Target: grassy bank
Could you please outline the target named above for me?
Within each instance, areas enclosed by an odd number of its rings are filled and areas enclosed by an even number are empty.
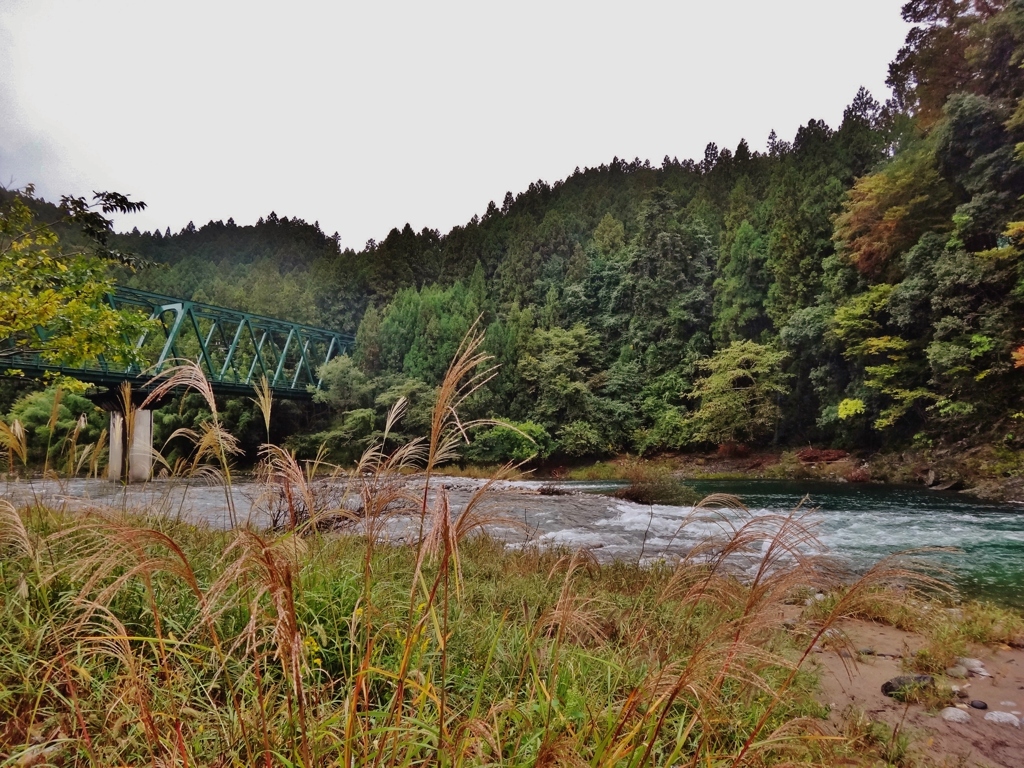
[[[767,765],[796,760],[819,766],[854,757],[864,748],[852,735],[822,739],[812,676],[799,666],[838,618],[894,611],[894,620],[917,621],[920,615],[903,596],[900,609],[878,588],[895,578],[912,587],[923,583],[888,563],[852,587],[839,588],[825,564],[794,561],[789,556],[809,534],[797,519],[754,520],[730,539],[684,560],[676,567],[599,566],[584,553],[514,550],[433,519],[421,547],[376,545],[364,534],[217,532],[158,519],[68,518],[46,509],[4,510],[0,613],[0,755],[6,764],[120,765],[185,765]],[[782,608],[816,589],[829,590],[828,603],[813,605],[797,632],[782,622]],[[729,576],[726,559],[755,545],[767,547],[752,581]]]
[[[811,448],[784,450],[744,452],[740,455],[724,455],[720,452],[671,454],[642,459],[624,455],[589,464],[565,468],[557,467],[543,474],[569,480],[592,481],[628,481],[638,467],[657,473],[670,473],[684,481],[766,479],[841,482],[873,482],[914,484],[946,490],[956,490],[994,501],[1024,501],[1024,454],[1005,445],[985,443],[980,445],[938,448],[926,446],[896,452],[847,454],[843,451],[818,450]],[[468,474],[480,471],[467,467]],[[817,459],[824,454],[828,460]]]

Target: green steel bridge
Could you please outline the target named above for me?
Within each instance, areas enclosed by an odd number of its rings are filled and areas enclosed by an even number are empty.
[[[144,363],[127,367],[110,364],[101,357],[82,367],[66,367],[47,363],[38,352],[15,350],[10,342],[0,341],[0,370],[19,370],[24,376],[38,378],[50,374],[63,374],[82,381],[114,388],[127,381],[139,389],[151,378],[184,359],[198,362],[217,394],[251,394],[255,383],[266,377],[275,398],[311,399],[310,389],[320,387],[318,368],[334,357],[352,350],[354,337],[319,328],[119,286],[106,300],[115,309],[136,308],[156,322],[155,328],[135,342]],[[40,330],[40,345],[45,344],[45,331]]]

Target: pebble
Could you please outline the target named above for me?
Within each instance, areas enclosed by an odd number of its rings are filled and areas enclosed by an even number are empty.
[[[996,711],[990,711],[984,716],[986,721],[1013,726],[1019,728],[1021,727],[1020,721],[1018,717],[1008,712]]]
[[[1016,702],[1012,701],[1001,701],[999,706],[1010,707],[1014,707],[1016,706]]]
[[[986,702],[979,700],[973,700],[969,702],[970,706],[975,709],[984,710],[988,708],[988,706]]]
[[[958,679],[966,679],[968,674],[968,669],[961,665],[956,665],[945,670],[945,675],[948,677]]]
[[[870,647],[866,647],[858,650],[859,654],[867,656],[872,656],[876,653],[874,648]]]
[[[960,709],[953,707],[949,707],[941,710],[940,715],[944,721],[956,723],[968,723],[972,720],[970,714]]]

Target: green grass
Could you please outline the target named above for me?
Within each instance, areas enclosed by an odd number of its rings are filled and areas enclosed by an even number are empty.
[[[814,678],[793,666],[804,653],[772,619],[786,581],[746,585],[697,563],[647,569],[622,563],[600,567],[584,554],[508,549],[484,536],[467,537],[427,558],[417,547],[370,545],[359,535],[221,532],[158,519],[67,518],[45,509],[21,510],[24,535],[6,535],[0,580],[0,759],[14,764],[42,743],[52,750],[46,759],[68,765],[163,764],[216,765],[510,765],[557,764],[571,755],[593,765],[771,764],[796,751],[815,764],[835,751],[797,734],[777,744],[766,737],[781,727],[825,714],[813,698]],[[6,531],[17,531],[17,521],[8,515]]]
[[[751,474],[742,472],[729,472],[723,471],[721,472],[690,472],[686,475],[688,480],[701,481],[730,481],[747,480],[751,478]]]
[[[574,481],[589,481],[593,482],[608,481],[619,481],[626,480],[623,467],[619,464],[612,462],[600,461],[590,465],[570,468],[565,474],[564,479]]]

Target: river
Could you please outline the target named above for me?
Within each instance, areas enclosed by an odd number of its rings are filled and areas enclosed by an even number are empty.
[[[789,511],[801,503],[815,510],[816,533],[822,545],[860,571],[892,552],[924,547],[956,547],[959,552],[932,556],[952,570],[964,595],[1024,608],[1024,506],[981,502],[962,494],[905,486],[757,480],[689,482],[700,494],[725,493],[739,497],[754,516]],[[491,532],[513,543],[528,539],[548,545],[591,548],[600,560],[670,558],[686,551],[696,543],[742,521],[744,512],[725,509],[721,520],[695,519],[688,507],[640,505],[606,496],[615,483],[565,482],[558,484],[568,495],[538,495],[539,481],[504,483],[488,498],[487,511],[517,522],[513,525],[491,525]],[[78,479],[67,481],[9,481],[2,495],[20,504],[37,503],[72,509],[95,507],[132,511],[147,511],[222,528],[230,525],[224,488],[163,480],[128,488],[104,481]],[[268,519],[260,501],[264,487],[242,481],[232,488],[238,519],[264,526]],[[479,485],[479,481],[440,477],[456,513]],[[418,520],[398,516],[389,522],[389,531],[395,539],[408,538],[418,527]]]

